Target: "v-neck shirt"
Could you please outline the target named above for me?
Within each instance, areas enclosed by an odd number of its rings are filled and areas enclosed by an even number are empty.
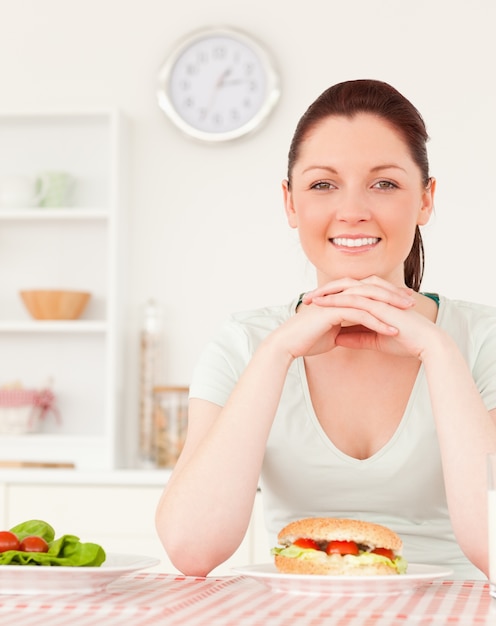
[[[280,529],[292,520],[310,516],[326,516],[356,518],[387,525],[400,535],[404,543],[403,553],[409,562],[440,564],[453,568],[455,577],[467,579],[485,577],[465,557],[455,539],[448,512],[439,446],[424,369],[420,367],[401,421],[389,441],[371,457],[361,460],[348,456],[337,448],[322,429],[312,405],[303,358],[298,358],[290,366],[268,440],[260,480],[269,544],[276,545],[276,536]],[[259,344],[266,336],[296,312],[296,299],[287,305],[269,307],[233,314],[203,351],[196,365],[190,386],[190,397],[201,398],[223,406]],[[496,408],[496,308],[439,296],[439,309],[436,323],[453,337],[469,366],[487,410]]]

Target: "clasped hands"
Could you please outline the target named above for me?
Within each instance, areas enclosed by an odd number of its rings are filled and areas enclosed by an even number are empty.
[[[332,281],[305,294],[297,313],[287,324],[291,327],[290,344],[290,351],[293,356],[310,356],[327,352],[338,346],[356,349],[375,350],[400,356],[414,356],[420,359],[426,343],[426,331],[436,327],[433,323],[415,310],[421,297],[408,287],[395,285],[376,276],[372,276],[360,280],[347,278]]]

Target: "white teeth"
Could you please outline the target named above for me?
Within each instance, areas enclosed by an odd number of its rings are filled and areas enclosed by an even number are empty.
[[[335,245],[346,247],[359,247],[368,245],[372,245],[378,243],[379,238],[367,237],[369,238],[359,238],[355,239],[343,238],[335,238],[331,240]]]

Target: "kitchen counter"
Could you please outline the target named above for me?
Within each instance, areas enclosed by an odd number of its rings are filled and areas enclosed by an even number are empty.
[[[41,468],[16,468],[14,469],[0,469],[0,483],[15,484],[57,484],[98,485],[155,486],[165,486],[171,474],[171,469],[154,469],[150,470],[134,469],[118,469],[109,471]]]

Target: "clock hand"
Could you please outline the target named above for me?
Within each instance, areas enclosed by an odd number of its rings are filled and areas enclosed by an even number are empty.
[[[217,89],[221,87],[225,84],[225,80],[230,73],[231,75],[231,68],[226,68],[217,81],[216,86],[215,84],[216,89]]]
[[[208,113],[212,108],[214,104],[217,94],[219,90],[225,83],[225,79],[231,72],[231,68],[226,68],[220,75],[215,84],[212,91],[208,104],[206,108],[206,113]]]

